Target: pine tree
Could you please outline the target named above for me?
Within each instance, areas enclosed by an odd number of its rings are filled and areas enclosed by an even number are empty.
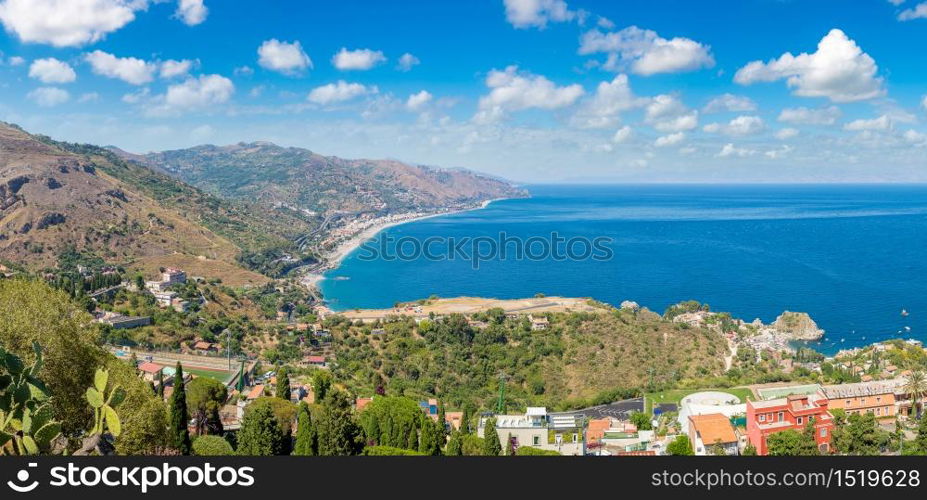
[[[318,455],[325,456],[337,456],[358,455],[363,449],[363,431],[354,419],[352,403],[344,393],[339,391],[331,391],[322,403],[317,408],[317,415],[313,415],[313,425],[316,429],[318,437]]]
[[[187,456],[190,452],[191,444],[188,427],[189,417],[187,411],[186,397],[183,370],[179,361],[176,366],[176,372],[174,376],[174,389],[169,403],[170,411],[170,444],[182,454]]]
[[[158,374],[156,392],[160,399],[163,401],[164,395],[164,385],[163,370],[159,371],[158,370]]]
[[[308,405],[303,401],[299,406],[297,437],[293,455],[300,456],[313,456],[317,454],[317,437],[312,424],[311,416]]]
[[[281,368],[278,373],[275,396],[282,399],[289,401],[291,396],[289,376],[285,368]]]
[[[460,432],[455,430],[456,431],[452,431],[446,449],[446,455],[451,456],[462,456],[462,437]]]
[[[284,454],[284,439],[281,435],[279,423],[270,405],[258,405],[246,413],[242,426],[238,434],[238,445],[237,454],[245,456],[269,456]]]
[[[496,421],[493,417],[486,420],[484,429],[483,454],[487,456],[499,456],[502,450],[501,443],[495,427]]]

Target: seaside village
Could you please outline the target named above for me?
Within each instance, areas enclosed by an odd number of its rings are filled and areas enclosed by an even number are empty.
[[[883,354],[890,350],[915,350],[927,357],[917,340],[895,340],[840,352],[829,358],[797,355],[790,342],[805,335],[820,336],[821,331],[783,333],[769,324],[735,322],[736,332],[748,329],[754,333],[744,338],[733,331],[726,333],[732,356],[740,349],[748,349],[760,356],[777,360],[783,370],[820,371],[825,363],[851,374],[856,382],[833,385],[774,383],[720,389],[712,388],[664,391],[568,412],[555,412],[543,407],[528,407],[518,412],[489,412],[474,416],[468,424],[482,437],[490,419],[503,450],[529,447],[560,455],[637,456],[680,454],[673,445],[687,442],[692,455],[769,455],[769,437],[790,430],[801,433],[806,441],[811,433],[818,453],[830,453],[836,418],[870,414],[886,432],[906,432],[914,437],[910,426],[899,427],[921,411],[921,399],[927,391],[927,382],[912,382],[912,372],[895,365]],[[220,344],[197,339],[177,352],[149,352],[138,348],[112,347],[114,354],[137,365],[139,374],[168,399],[175,381],[175,365],[182,363],[186,382],[203,375],[218,379],[227,387],[228,397],[220,412],[225,433],[239,430],[247,405],[280,389],[275,370],[262,370],[258,359],[233,358]],[[314,347],[305,353],[298,366],[324,371],[337,361],[331,351],[331,336],[321,323],[332,312],[320,307],[316,324],[289,321],[284,313],[278,315],[282,328],[294,335],[312,337]],[[184,270],[169,268],[162,271],[159,280],[144,282],[144,288],[153,295],[160,307],[183,311],[190,306],[189,300],[179,298],[173,287],[189,280]],[[543,308],[529,301],[516,302],[506,311],[509,318],[526,318],[532,330],[539,331],[550,327]],[[447,431],[462,428],[462,411],[442,411],[434,398],[419,402],[422,413],[437,422],[442,413]],[[357,311],[352,320],[374,324],[387,313],[413,316],[418,321],[436,316],[413,304],[366,316]],[[117,329],[129,329],[150,324],[151,318],[98,313],[97,320]],[[678,314],[673,321],[691,326],[720,325],[714,312],[696,311]],[[314,395],[311,381],[306,377],[290,384],[290,401],[313,403]],[[355,409],[359,413],[379,395],[356,398]],[[487,325],[471,317],[470,326],[480,329]],[[901,452],[888,445],[881,452],[892,455]],[[636,308],[636,303],[624,302],[621,308]],[[371,335],[383,335],[383,329],[372,329]]]

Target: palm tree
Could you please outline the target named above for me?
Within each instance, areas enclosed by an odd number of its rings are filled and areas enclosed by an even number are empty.
[[[919,369],[914,369],[908,377],[905,386],[905,390],[910,396],[912,403],[912,411],[914,412],[915,418],[919,419],[921,415],[922,403],[921,399],[927,389],[927,380],[923,371]]]

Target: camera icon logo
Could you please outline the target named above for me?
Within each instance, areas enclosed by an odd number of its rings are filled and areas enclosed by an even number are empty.
[[[39,482],[35,481],[28,483],[30,476],[29,470],[25,469],[17,471],[16,481],[7,481],[8,487],[17,492],[22,493],[31,492],[39,486]],[[27,467],[32,468],[37,467],[37,463],[29,463]]]

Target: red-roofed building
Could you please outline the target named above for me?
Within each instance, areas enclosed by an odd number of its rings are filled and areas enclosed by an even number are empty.
[[[463,412],[445,412],[445,421],[448,426],[453,430],[460,430],[461,425],[463,416]]]
[[[144,362],[137,367],[142,373],[143,379],[149,382],[154,382],[157,378],[158,374],[162,371],[164,367],[160,365],[150,362]]]
[[[249,392],[247,396],[247,400],[252,401],[259,398],[263,396],[265,387],[264,385],[255,385]]]
[[[590,419],[588,423],[587,432],[587,441],[590,443],[596,443],[604,437],[605,431],[612,427],[612,423],[610,418],[604,418],[600,419]]]
[[[311,355],[304,357],[304,361],[307,365],[314,366],[318,366],[322,367],[326,366],[326,357],[324,356]]]
[[[361,411],[369,404],[373,401],[373,398],[356,398],[356,402],[355,407],[357,412]]]
[[[767,438],[770,434],[791,429],[800,432],[804,430],[809,421],[813,419],[815,441],[821,451],[828,452],[834,425],[833,419],[828,411],[828,399],[822,394],[817,393],[810,395],[792,395],[782,398],[765,401],[747,401],[747,434],[749,442],[756,448],[758,455],[768,455]]]

